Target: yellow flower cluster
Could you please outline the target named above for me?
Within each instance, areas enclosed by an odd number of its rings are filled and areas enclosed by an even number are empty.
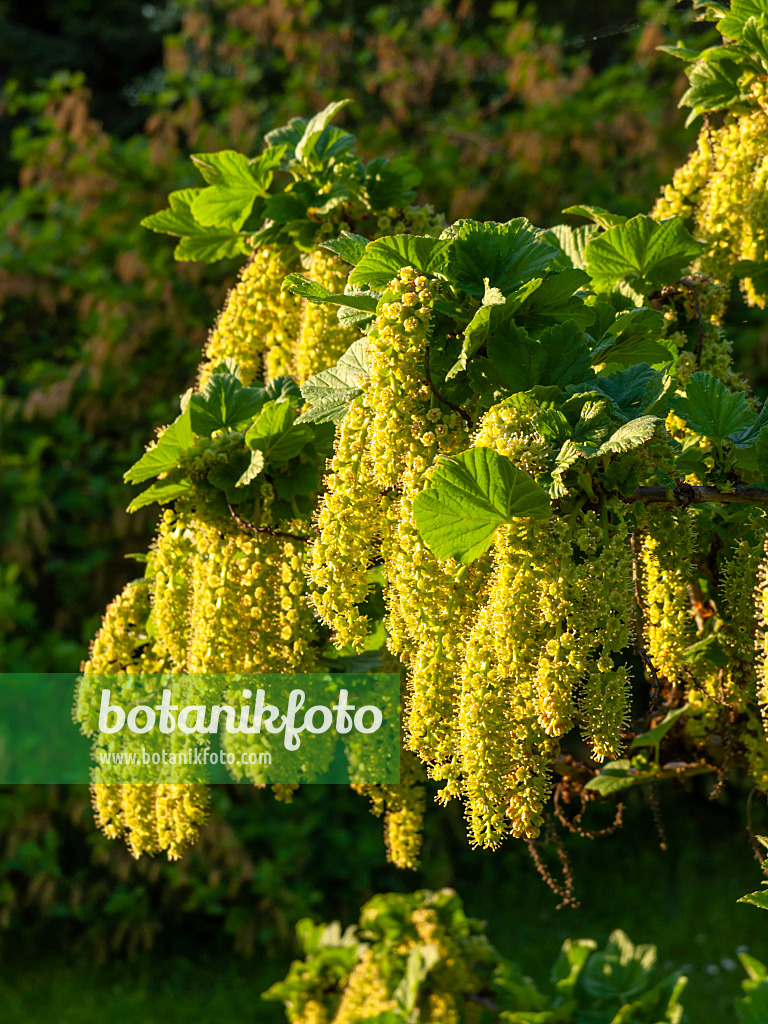
[[[293,962],[288,977],[291,995],[287,998],[283,995],[291,1024],[344,1024],[402,1014],[402,985],[408,975],[403,974],[417,952],[424,968],[408,1019],[423,1024],[456,1024],[480,1020],[474,1011],[480,1005],[477,998],[500,960],[476,921],[466,918],[460,902],[451,889],[435,892],[423,891],[403,896],[392,894],[374,897],[362,910],[358,935],[365,940],[357,945],[355,966],[343,968],[341,959],[328,966],[318,963],[310,952],[305,962]],[[346,931],[342,943],[345,953],[354,939]],[[380,915],[388,922],[382,927]]]
[[[338,307],[329,303],[319,304],[303,301],[301,315],[296,344],[295,375],[299,383],[325,369],[334,365],[360,334],[354,327],[342,327],[336,315]],[[324,250],[318,250],[311,256],[311,265],[307,276],[333,293],[343,293],[350,268],[348,264]]]
[[[757,627],[755,638],[757,681],[757,697],[760,704],[767,735],[768,733],[768,534],[766,534],[764,551],[762,560],[758,570],[755,595],[755,616]]]
[[[466,432],[456,425],[456,413],[446,419],[424,380],[424,357],[429,341],[430,315],[436,285],[409,267],[387,286],[395,301],[385,304],[369,332],[368,375],[359,381],[363,394],[352,405],[337,434],[336,445],[317,518],[318,536],[309,558],[309,575],[315,603],[323,620],[334,630],[337,644],[363,650],[370,624],[362,609],[370,589],[369,568],[377,557],[384,557],[386,567],[398,543],[395,534],[404,512],[396,494],[402,487],[407,494],[415,491],[439,454],[450,452]],[[396,577],[384,569],[390,581]]]
[[[189,784],[159,784],[97,785],[92,787],[93,804],[98,822],[109,839],[123,836],[133,857],[165,851],[170,860],[178,859],[189,845],[196,840],[199,829],[206,819],[208,812],[208,794],[206,786]]]
[[[147,634],[147,623],[150,613],[150,589],[149,580],[143,579],[128,584],[106,609],[101,627],[91,644],[89,657],[82,667],[84,674],[162,672],[166,660],[164,654]]]
[[[353,970],[347,982],[337,1011],[332,1020],[332,1024],[354,1024],[367,1017],[374,1017],[398,1010],[397,1002],[390,994],[385,978],[372,950],[367,949],[362,952],[360,960]],[[301,1023],[306,1024],[306,1017]]]
[[[719,695],[740,711],[746,710],[749,705],[753,706],[757,696],[757,668],[755,656],[756,621],[761,593],[756,589],[764,555],[762,542],[752,543],[743,538],[721,568],[721,590],[725,611],[726,623],[717,635],[728,657],[728,664],[724,671]],[[761,510],[752,519],[759,535],[765,535],[765,517]]]
[[[694,555],[695,543],[690,513],[649,506],[638,517],[638,529],[642,535],[642,546],[640,554],[642,597],[645,614],[644,633],[645,648],[659,677],[665,677],[672,685],[684,681],[686,670],[685,650],[694,640],[694,626],[692,618],[689,585],[692,573],[691,561]]]
[[[316,663],[315,645],[317,634],[311,609],[305,597],[303,542],[268,536],[245,536],[234,521],[213,523],[197,522],[190,583],[188,669],[193,672],[243,672],[266,671],[279,666],[282,671],[312,671]]]
[[[200,387],[206,382],[214,368],[226,357],[234,358],[240,368],[243,384],[247,385],[264,377],[265,368],[270,377],[289,374],[293,371],[294,348],[301,312],[301,300],[291,293],[280,290],[286,274],[302,269],[297,255],[287,260],[283,255],[268,248],[256,250],[250,261],[242,270],[237,284],[230,292],[208,341],[199,375]]]
[[[384,833],[388,860],[398,868],[414,870],[418,867],[422,841],[423,818],[426,805],[426,772],[418,760],[409,750],[401,750],[400,761],[400,784],[357,784],[352,781],[352,788],[370,799],[372,812],[378,817],[384,817]]]
[[[191,517],[187,509],[182,513],[178,508],[175,512],[169,509],[163,513],[155,542],[150,552],[150,565],[152,617],[155,639],[158,649],[166,655],[169,666],[173,671],[184,671],[187,666],[187,643],[190,590],[190,564],[194,547],[194,535]]]
[[[686,163],[674,173],[672,184],[666,186],[654,209],[654,217],[663,218],[677,215],[691,221],[694,236],[708,244],[708,251],[700,261],[702,271],[725,283],[731,279],[733,262],[740,259],[764,262],[768,254],[768,116],[763,105],[740,116],[730,116],[722,128],[710,130],[703,129],[699,137],[697,148]],[[744,289],[748,304],[765,308],[768,296],[752,279],[744,279]]]
[[[96,820],[110,839],[124,834],[129,849],[135,857],[164,850],[170,859],[176,859],[187,845],[193,842],[207,815],[207,794],[205,788],[197,785],[109,785],[96,783],[91,787]],[[128,586],[108,607],[100,630],[92,644],[89,659],[81,666],[84,677],[77,694],[76,713],[79,721],[85,722],[93,716],[102,686],[102,676],[109,675],[113,693],[124,692],[138,675],[158,673],[169,668],[169,654],[161,644],[147,637],[147,624],[150,613],[149,580],[142,580]]]
[[[628,643],[633,607],[631,556],[621,509],[613,508],[610,527],[590,511],[575,519],[542,523],[522,519],[498,530],[494,554],[495,568],[487,598],[470,632],[461,676],[462,690],[459,712],[460,757],[471,837],[476,844],[493,848],[508,834],[535,839],[542,824],[542,809],[549,796],[551,766],[559,751],[558,738],[579,722],[597,760],[619,755],[628,711],[628,685],[624,666],[615,666],[614,659]]]

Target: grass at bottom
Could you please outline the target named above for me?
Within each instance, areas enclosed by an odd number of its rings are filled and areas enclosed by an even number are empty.
[[[511,841],[495,853],[469,850],[458,806],[430,817],[424,868],[416,873],[387,871],[385,876],[368,880],[378,889],[453,886],[463,898],[468,914],[487,920],[489,937],[502,953],[513,959],[547,991],[549,970],[565,937],[592,937],[602,946],[613,928],[623,928],[633,941],[658,945],[660,966],[668,970],[686,965],[690,983],[684,995],[688,1024],[732,1024],[743,972],[736,953],[742,947],[768,963],[768,914],[735,900],[760,886],[761,875],[745,834],[745,791],[732,786],[716,804],[707,801],[701,785],[692,794],[659,788],[668,849],[661,851],[652,813],[640,794],[629,797],[624,829],[591,842],[572,837],[567,844],[581,908],[556,910],[557,898],[542,884],[522,844]],[[286,948],[269,958],[258,947],[250,960],[234,955],[220,927],[211,922],[205,940],[162,942],[175,953],[154,952],[134,963],[112,961],[103,967],[81,959],[68,959],[38,943],[32,952],[12,947],[12,934],[1,939],[6,957],[0,975],[0,1024],[100,1024],[105,1020],[126,1024],[210,1024],[233,1021],[269,1024],[285,1020],[281,1006],[262,1002],[260,994],[283,975],[296,951]],[[317,920],[329,920],[341,913],[345,927],[355,916],[340,907],[339,883],[353,868],[353,859],[332,876],[325,864],[312,879],[318,889]],[[755,831],[768,834],[764,801],[754,800]]]
[[[244,960],[226,953],[214,957],[203,954],[195,960],[177,956],[165,960],[149,956],[132,963],[112,963],[102,966],[90,965],[83,960],[69,961],[60,955],[44,957],[33,962],[4,957],[0,981],[0,1024],[187,1024],[256,1024],[279,1024],[286,1020],[282,1005],[261,1001],[261,993],[287,970],[289,955],[280,961]]]

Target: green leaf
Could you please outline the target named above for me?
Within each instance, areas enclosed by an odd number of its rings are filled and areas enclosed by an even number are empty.
[[[228,228],[237,232],[251,213],[257,193],[253,186],[240,188],[213,186],[203,190],[196,198],[192,206],[192,213],[201,225]]]
[[[673,46],[657,46],[656,50],[677,58],[687,62],[692,62],[698,60],[702,51],[685,46],[680,40]]]
[[[261,451],[270,464],[281,465],[300,453],[305,446],[313,440],[314,434],[311,427],[303,424],[295,425],[295,409],[291,402],[270,402],[262,410],[245,435],[246,444],[253,451]]]
[[[182,237],[174,252],[176,260],[190,260],[210,262],[244,253],[247,249],[245,237],[232,230],[206,226],[199,223],[192,212],[192,206],[196,199],[205,189],[185,189],[171,193],[169,197],[170,207],[143,219],[140,224],[152,230]]]
[[[254,181],[247,158],[244,154],[234,150],[225,150],[220,152],[192,154],[191,158],[209,186],[231,185],[252,185]]]
[[[555,241],[568,263],[577,269],[586,270],[585,252],[587,242],[598,233],[597,225],[587,225],[582,227],[574,228],[567,225],[556,225],[541,235],[545,241]]]
[[[239,230],[252,211],[254,202],[257,198],[266,196],[274,168],[279,166],[286,146],[280,146],[268,151],[252,162],[242,154],[230,149],[218,153],[197,154],[192,158],[211,187],[201,190],[191,205],[191,211],[198,222],[206,226],[223,227]]]
[[[739,959],[749,979],[755,981],[759,981],[768,978],[768,967],[760,961],[746,953],[739,953]],[[762,841],[761,837],[755,837]]]
[[[301,398],[301,392],[299,386],[292,377],[283,375],[272,378],[266,385],[264,391],[266,401],[282,401],[290,397]]]
[[[313,144],[317,138],[330,123],[339,111],[351,103],[352,99],[345,99],[340,101],[336,101],[329,104],[306,123],[303,133],[295,148],[295,155],[298,160],[304,161],[311,151]]]
[[[716,61],[701,61],[693,65],[689,72],[689,87],[679,100],[678,107],[688,106],[692,108],[684,127],[688,127],[701,113],[727,109],[746,99],[739,84],[744,69],[738,61],[718,60]]]
[[[256,415],[265,403],[266,395],[264,388],[255,387],[244,388],[237,378],[228,374],[212,374],[201,393],[192,396],[189,403],[192,431],[199,436],[211,436],[215,430],[236,427]]]
[[[244,487],[254,480],[263,471],[265,464],[265,460],[264,453],[260,450],[256,449],[251,451],[250,456],[250,462],[248,466],[238,479],[235,485],[237,487]]]
[[[285,278],[281,288],[288,291],[316,304],[322,304],[327,303],[339,306],[344,306],[369,313],[374,313],[378,304],[378,298],[370,294],[356,293],[331,293],[325,286],[298,273],[292,273]]]
[[[526,299],[541,283],[541,279],[533,279],[505,300],[500,290],[486,288],[484,304],[475,314],[463,333],[463,343],[459,359],[446,375],[446,379],[450,379],[467,366],[467,360],[478,352],[488,341],[489,337],[507,330],[512,341],[518,336],[520,329],[509,323],[512,317]]]
[[[386,209],[390,207],[404,208],[415,198],[414,189],[422,179],[421,171],[417,168],[405,157],[399,157],[392,160],[382,157],[376,157],[365,166],[365,189],[368,195],[368,200],[373,209]]]
[[[650,291],[677,280],[693,258],[700,254],[702,245],[694,240],[684,226],[681,218],[675,217],[660,223],[645,215],[639,215],[590,239],[586,246],[587,270],[592,278],[595,291],[610,291],[621,279],[627,279],[633,287]]]
[[[265,135],[265,142],[268,147],[286,146],[287,149],[295,151],[295,147],[298,145],[302,138],[307,125],[307,120],[296,116],[285,125],[272,130]]]
[[[768,31],[766,15],[762,14],[759,18],[752,16],[746,20],[742,34],[742,42],[756,54],[764,70],[768,70]]]
[[[708,374],[696,371],[688,380],[685,396],[672,398],[671,405],[675,413],[685,421],[689,428],[702,435],[722,441],[732,435],[738,435],[753,424],[755,416],[743,393],[731,393],[720,381]]]
[[[542,239],[526,218],[518,218],[505,223],[464,221],[457,224],[448,261],[448,273],[469,294],[484,295],[487,280],[491,287],[500,289],[507,296],[534,277],[541,276],[558,255],[557,249]]]
[[[398,235],[381,238],[367,244],[365,252],[360,261],[350,274],[348,280],[350,285],[368,285],[372,288],[384,288],[397,276],[400,269],[409,266],[426,274],[440,273],[444,268],[447,254],[451,243],[427,236]]]
[[[755,444],[755,452],[758,469],[762,474],[764,478],[768,479],[768,426],[764,426],[760,431]]]
[[[310,495],[317,492],[320,481],[320,471],[318,467],[309,463],[298,462],[293,463],[290,473],[284,476],[274,476],[273,481],[274,488],[281,499],[288,501],[300,494]]]
[[[589,352],[582,331],[570,320],[542,332],[538,339],[530,338],[522,328],[510,324],[505,332],[494,334],[488,341],[488,360],[496,378],[509,393],[528,391],[537,385],[562,387],[577,382],[584,382],[591,372]]]
[[[718,30],[727,38],[740,41],[747,21],[751,18],[759,19],[761,15],[768,14],[768,0],[733,0],[729,13],[718,22]]]
[[[537,288],[522,303],[518,316],[540,318],[547,320],[570,320],[582,326],[586,326],[592,323],[594,314],[584,303],[583,298],[575,295],[576,291],[589,284],[589,276],[585,271],[574,268],[566,268],[545,278]]]
[[[293,221],[299,221],[308,219],[307,212],[314,199],[314,194],[310,197],[297,191],[279,193],[267,196],[264,202],[264,214],[267,219],[278,224],[285,225]]]
[[[250,253],[251,249],[243,235],[233,232],[211,228],[191,236],[181,238],[174,251],[174,258],[179,261],[196,261],[209,263]]]
[[[320,244],[320,247],[329,250],[346,262],[355,265],[363,258],[369,240],[362,236],[349,232],[343,231],[339,237]]]
[[[663,738],[672,727],[685,713],[688,709],[688,703],[679,708],[669,711],[662,721],[652,729],[646,733],[636,736],[632,741],[630,745],[630,749],[635,749],[645,747],[657,747]]]
[[[686,647],[684,651],[685,663],[695,665],[702,661],[712,664],[719,669],[727,668],[731,660],[728,654],[721,645],[716,634],[710,634],[709,636]]]
[[[192,202],[192,213],[199,224],[220,228],[225,227],[237,231],[251,213],[255,199],[266,195],[275,169],[279,164],[285,148],[279,147],[267,151],[252,163],[241,153],[231,150],[207,154],[198,154],[191,156],[210,186],[199,192]]]
[[[560,994],[568,999],[573,993],[579,976],[591,953],[597,949],[597,943],[590,939],[569,939],[564,941],[558,958],[554,965],[550,974],[550,978]]]
[[[606,764],[598,775],[589,780],[584,788],[598,793],[603,796],[628,788],[639,785],[656,778],[657,772],[652,769],[642,772],[632,766],[632,762],[628,759],[620,759]]]
[[[327,126],[321,132],[317,132],[309,138],[304,158],[302,162],[314,171],[327,174],[336,163],[344,156],[351,157],[356,141],[354,136],[334,126]]]
[[[604,229],[609,229],[626,222],[627,217],[612,213],[599,206],[587,205],[575,205],[562,210],[563,213],[583,217],[592,221]]]
[[[476,446],[454,457],[441,459],[437,464],[429,484],[414,500],[414,516],[419,533],[436,556],[442,559],[452,558],[465,563],[471,562],[487,549],[498,526],[510,522],[516,517],[548,519],[551,514],[548,493],[508,459],[491,449]]]
[[[168,481],[164,480],[155,484],[135,497],[129,505],[127,511],[132,513],[143,507],[156,502],[162,504],[170,502],[179,497],[192,492],[192,487],[188,480],[176,481]]]
[[[139,483],[169,471],[176,467],[183,452],[191,448],[194,440],[190,420],[189,407],[158,437],[156,444],[145,453],[124,475],[124,480],[128,483]]]
[[[199,234],[203,229],[192,214],[191,207],[194,200],[204,190],[199,188],[190,188],[171,192],[168,198],[170,207],[140,220],[141,225],[154,231],[179,236]]]
[[[660,420],[655,416],[643,416],[629,421],[617,429],[608,440],[603,443],[594,455],[598,457],[609,454],[620,454],[638,448],[651,439]]]
[[[350,402],[362,393],[357,384],[361,378],[369,374],[366,362],[368,347],[367,339],[361,339],[353,343],[335,366],[313,376],[301,385],[301,395],[311,407],[300,416],[300,422],[336,422],[343,418]]]
[[[657,339],[663,331],[664,325],[663,313],[650,308],[642,307],[618,315],[598,341],[591,354],[592,365],[618,364],[622,369],[639,363],[656,363],[670,359],[670,353]]]
[[[626,369],[588,380],[582,385],[568,386],[565,392],[575,395],[596,392],[605,396],[609,399],[615,413],[626,421],[648,414],[662,415],[666,411],[669,401],[667,396],[672,390],[673,382],[669,374],[662,371],[655,370],[646,364],[639,364]]]

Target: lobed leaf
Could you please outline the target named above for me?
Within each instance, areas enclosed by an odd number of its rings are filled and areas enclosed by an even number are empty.
[[[621,279],[628,279],[632,285],[650,291],[677,280],[694,257],[700,254],[702,247],[685,228],[681,218],[677,217],[658,223],[648,216],[641,214],[590,239],[587,243],[585,253],[588,271],[592,279],[595,291],[610,291]]]
[[[353,343],[336,365],[310,378],[301,385],[301,395],[310,406],[300,417],[300,422],[337,422],[343,418],[349,405],[361,392],[357,382],[369,373],[366,360],[369,343],[363,338]]]
[[[686,422],[689,428],[702,435],[722,441],[732,435],[739,435],[753,425],[755,416],[744,394],[731,392],[718,380],[707,373],[695,372],[688,380],[685,396],[673,398],[671,404],[673,411]]]
[[[605,229],[609,229],[626,222],[628,217],[612,213],[599,206],[589,205],[575,205],[561,210],[565,214],[570,214],[576,216],[581,216],[590,220],[599,226]]]
[[[504,295],[509,295],[522,285],[543,273],[558,255],[558,250],[543,239],[526,218],[518,218],[505,223],[483,222],[465,220],[454,226],[453,243],[448,260],[448,273],[469,294],[484,295],[487,280],[490,287],[499,288]]]
[[[280,465],[297,456],[307,444],[313,440],[314,435],[311,427],[303,424],[295,425],[295,411],[293,403],[280,401],[267,403],[245,435],[246,443],[251,450],[260,452],[270,464]]]
[[[183,413],[158,436],[157,443],[144,454],[124,475],[124,480],[128,483],[140,483],[169,471],[176,467],[182,454],[192,446],[194,438],[190,420],[190,411],[188,406]]]
[[[190,421],[193,432],[200,436],[211,436],[215,430],[237,427],[257,414],[267,400],[265,389],[257,387],[244,388],[238,378],[228,374],[212,374],[201,392],[192,396],[189,401]]]
[[[454,457],[441,459],[434,470],[430,483],[414,500],[414,516],[419,533],[436,556],[442,559],[452,558],[467,563],[474,560],[489,547],[497,527],[517,517],[548,519],[551,514],[549,498],[546,491],[507,458],[488,448],[474,447]]]
[[[357,292],[348,294],[344,293],[331,293],[325,286],[298,273],[292,273],[285,278],[282,288],[310,302],[317,304],[327,303],[339,306],[344,306],[368,313],[375,313],[379,299],[374,295]]]
[[[355,265],[363,258],[369,240],[364,237],[350,232],[343,231],[339,237],[320,244],[321,248],[327,249],[348,263]]]
[[[350,274],[348,280],[350,285],[367,285],[374,289],[384,288],[396,277],[401,269],[409,266],[426,274],[438,273],[445,269],[446,257],[452,243],[427,236],[405,235],[383,237],[367,244],[364,254]]]

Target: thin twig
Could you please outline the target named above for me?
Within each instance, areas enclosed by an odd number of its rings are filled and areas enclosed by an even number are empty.
[[[659,839],[659,846],[662,851],[667,851],[668,847],[666,833],[661,812],[657,789],[655,784],[651,783],[647,790],[649,802],[652,810],[654,821]]]
[[[239,526],[243,529],[253,533],[261,533],[269,536],[300,541],[307,541],[311,538],[307,535],[295,534],[274,529],[270,527],[261,527],[242,519],[234,510],[228,502],[228,508],[232,517]]]
[[[661,689],[660,681],[656,670],[650,657],[646,651],[636,641],[635,646],[636,652],[643,662],[651,678],[652,684],[651,689],[649,711],[651,713],[658,709]]]
[[[499,1006],[494,1002],[491,999],[471,993],[466,993],[464,997],[467,1001],[480,1006],[492,1013],[499,1014]]]
[[[561,909],[567,906],[577,909],[580,905],[579,901],[573,897],[574,881],[571,866],[561,839],[552,825],[551,820],[547,818],[544,841],[553,843],[558,858],[560,862],[563,875],[562,883],[556,880],[544,862],[533,840],[527,841],[527,848],[539,875],[554,894],[560,897],[560,902],[555,909]]]
[[[465,411],[439,394],[432,381],[429,368],[429,360],[430,346],[427,344],[424,354],[424,370],[427,383],[433,393],[439,401],[460,414],[467,423],[470,430],[474,430],[474,424],[471,418]]]
[[[612,834],[622,826],[624,805],[621,801],[617,802],[613,823],[599,830],[587,830],[582,825],[582,819],[588,804],[583,791],[580,795],[581,809],[573,818],[568,818],[561,806],[560,801],[563,790],[562,780],[555,788],[553,796],[553,810],[559,822],[570,832],[588,840],[593,840],[597,838]]]
[[[691,278],[686,277],[680,279],[680,283],[691,293],[694,301],[694,305],[698,321],[699,331],[697,344],[695,352],[695,369],[699,372],[701,361],[705,332],[705,326],[700,305],[697,287]]]

